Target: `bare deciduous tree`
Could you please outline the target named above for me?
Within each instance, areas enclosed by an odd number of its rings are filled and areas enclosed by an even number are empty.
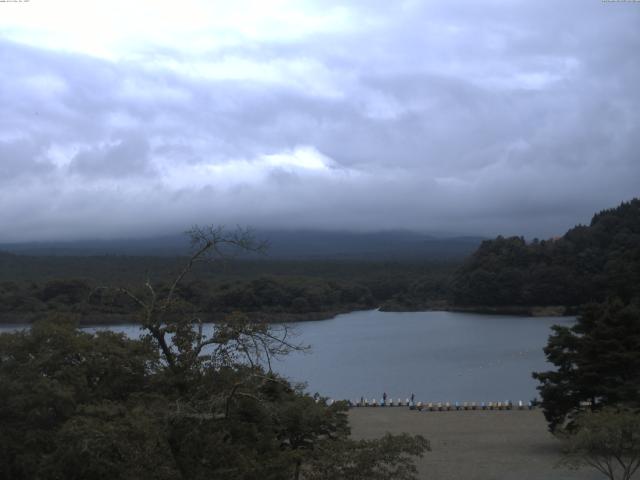
[[[224,262],[241,254],[252,253],[264,253],[268,246],[266,242],[257,241],[251,229],[238,228],[230,232],[223,227],[209,226],[205,227],[195,226],[187,232],[191,241],[191,253],[184,265],[165,290],[157,291],[148,277],[145,283],[143,293],[136,293],[131,289],[122,287],[115,290],[133,301],[140,308],[141,326],[147,333],[147,338],[158,347],[168,368],[175,372],[183,372],[199,365],[219,367],[245,361],[250,366],[263,365],[271,372],[271,360],[274,355],[282,355],[304,348],[292,342],[290,329],[285,325],[276,326],[252,320],[242,313],[229,314],[223,321],[213,324],[210,332],[205,333],[203,322],[198,313],[188,311],[178,293],[179,286],[193,270],[196,265],[203,262],[216,263]]]

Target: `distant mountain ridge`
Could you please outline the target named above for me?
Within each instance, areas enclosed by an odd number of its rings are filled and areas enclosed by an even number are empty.
[[[474,236],[442,237],[404,231],[390,231],[367,233],[299,230],[301,231],[255,231],[256,238],[269,242],[267,258],[276,259],[388,260],[413,259],[451,259],[462,258],[472,253],[485,238]],[[149,238],[117,239],[113,240],[88,240],[65,242],[37,242],[0,244],[0,251],[23,255],[38,256],[89,256],[112,255],[143,256],[174,256],[187,255],[189,251],[189,238],[185,235],[172,235]]]

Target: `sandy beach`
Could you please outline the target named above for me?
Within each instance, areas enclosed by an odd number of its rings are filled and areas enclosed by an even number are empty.
[[[575,471],[557,465],[560,458],[560,444],[548,431],[541,410],[525,411],[471,411],[425,412],[412,411],[405,407],[379,408],[353,408],[349,414],[353,438],[375,438],[387,433],[401,433],[420,434],[431,441],[432,450],[417,462],[421,479],[446,480],[462,479],[471,480],[599,480],[604,477],[591,468]]]

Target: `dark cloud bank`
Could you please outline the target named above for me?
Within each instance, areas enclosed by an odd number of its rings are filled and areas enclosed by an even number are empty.
[[[396,229],[478,235],[519,234],[542,237],[560,234],[575,223],[588,221],[592,213],[640,194],[640,4],[605,3],[598,1],[551,2],[431,2],[402,9],[365,2],[351,4],[354,18],[364,18],[363,25],[344,32],[309,36],[293,42],[256,42],[213,51],[192,60],[179,51],[150,52],[156,63],[112,61],[28,46],[0,38],[0,241],[127,237],[180,231],[194,223],[250,224],[260,228],[312,228],[366,231]],[[190,61],[214,65],[230,59],[258,65],[270,74],[220,79],[220,75],[192,74]],[[177,68],[166,68],[165,59],[179,63]]]

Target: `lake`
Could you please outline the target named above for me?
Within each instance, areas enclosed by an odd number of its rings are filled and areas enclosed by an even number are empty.
[[[576,319],[569,317],[527,317],[487,315],[447,312],[382,312],[374,310],[347,313],[328,320],[289,324],[297,331],[296,341],[312,346],[310,352],[292,354],[274,363],[273,368],[294,381],[306,381],[310,392],[338,399],[380,398],[385,391],[392,398],[405,398],[414,393],[418,401],[527,401],[537,396],[536,383],[531,377],[531,372],[549,369],[542,350],[546,344],[552,324],[571,325]],[[140,327],[133,325],[109,327],[132,336],[138,335]],[[0,326],[0,332],[9,330],[17,326]]]

